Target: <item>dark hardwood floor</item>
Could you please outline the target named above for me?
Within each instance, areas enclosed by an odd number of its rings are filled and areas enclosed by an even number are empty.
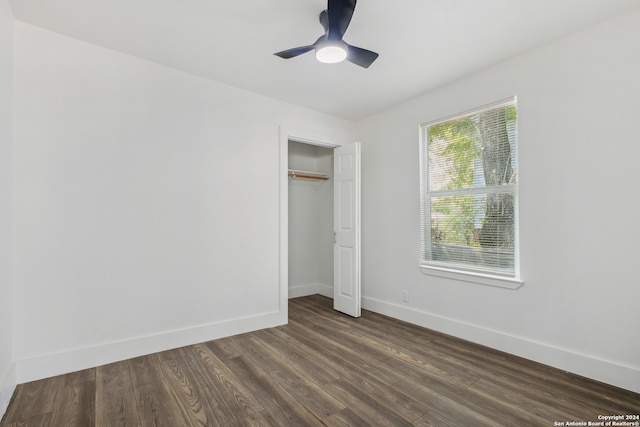
[[[19,385],[0,425],[4,427],[25,426],[320,426],[552,426],[575,421],[598,422],[598,415],[640,414],[640,395],[574,375],[373,313],[365,311],[360,319],[354,319],[333,311],[331,300],[318,295],[289,300],[289,325],[250,333],[145,356],[66,375]]]

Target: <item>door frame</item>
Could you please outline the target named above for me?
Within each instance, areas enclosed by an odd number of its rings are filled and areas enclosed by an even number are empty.
[[[328,148],[337,148],[344,144],[337,143],[333,138],[323,135],[304,130],[280,126],[280,137],[279,182],[280,186],[279,193],[279,198],[280,202],[279,213],[280,222],[279,227],[279,255],[280,259],[279,274],[280,285],[279,306],[280,319],[283,324],[288,323],[288,286],[289,250],[288,246],[289,228],[289,223],[288,206],[289,202],[288,187],[288,143],[291,141]]]

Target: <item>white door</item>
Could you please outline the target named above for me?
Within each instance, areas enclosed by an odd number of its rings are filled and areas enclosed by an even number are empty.
[[[334,309],[354,317],[360,317],[361,313],[360,241],[360,143],[356,142],[334,149],[334,230],[335,234],[334,253]]]

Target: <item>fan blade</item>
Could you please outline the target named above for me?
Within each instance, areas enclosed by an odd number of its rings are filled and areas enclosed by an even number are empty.
[[[364,68],[367,68],[378,58],[379,54],[368,50],[349,45],[348,45],[347,61],[351,62]]]
[[[325,35],[329,30],[329,23],[328,12],[326,9],[321,12],[319,17],[320,23],[325,31]]]
[[[354,12],[356,4],[356,0],[328,0],[328,17],[329,29],[327,35],[329,40],[341,40],[348,27]]]
[[[303,54],[309,51],[314,49],[316,47],[314,45],[310,45],[306,46],[303,46],[290,49],[273,54],[280,57],[284,59],[289,59]]]
[[[312,45],[303,46],[290,49],[273,54],[284,59],[289,59],[303,54],[311,50],[315,49],[319,42],[327,37],[324,35],[318,38]]]

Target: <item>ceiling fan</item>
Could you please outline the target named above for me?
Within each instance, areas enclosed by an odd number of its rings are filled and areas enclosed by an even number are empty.
[[[380,55],[371,51],[350,45],[343,41],[343,36],[348,27],[355,9],[356,0],[328,0],[327,9],[321,12],[319,18],[320,22],[326,33],[316,40],[313,44],[294,48],[275,53],[275,55],[285,59],[289,59],[298,56],[315,49],[316,53],[316,57],[320,62],[331,63],[335,63],[346,60],[367,69],[376,59]]]

